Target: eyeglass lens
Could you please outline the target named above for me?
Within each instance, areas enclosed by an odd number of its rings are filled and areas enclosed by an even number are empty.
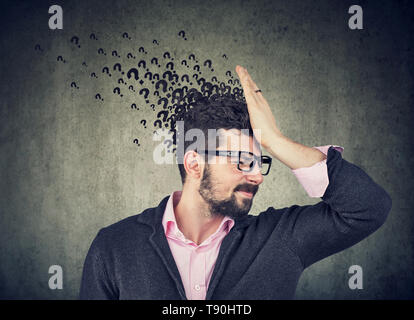
[[[247,172],[253,170],[256,161],[254,156],[248,153],[240,153],[239,164],[238,166],[240,170]],[[260,157],[259,159],[260,159],[258,164],[261,172],[264,175],[268,173],[269,165],[269,163],[265,162],[263,162]]]

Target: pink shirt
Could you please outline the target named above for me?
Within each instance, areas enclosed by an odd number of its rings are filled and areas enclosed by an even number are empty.
[[[182,233],[178,228],[175,217],[174,208],[179,201],[181,195],[181,191],[175,191],[171,195],[167,203],[162,222],[167,240],[182,280],[186,294],[187,300],[205,300],[208,287],[214,268],[222,241],[234,225],[234,220],[225,216],[215,233],[205,240],[199,245],[190,240],[186,239]],[[309,196],[312,197],[322,197],[329,183],[326,160],[317,163],[310,167],[296,169],[292,171]],[[315,147],[326,155],[328,150],[331,145]],[[342,154],[343,148],[339,146],[332,146]]]

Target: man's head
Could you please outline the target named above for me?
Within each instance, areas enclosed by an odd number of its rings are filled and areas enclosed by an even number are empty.
[[[254,137],[246,104],[231,97],[221,97],[213,101],[203,98],[193,104],[193,108],[186,111],[179,120],[184,120],[184,133],[181,138],[185,138],[185,133],[192,129],[199,129],[204,133],[205,141],[203,150],[194,147],[194,140],[184,141],[184,156],[179,166],[182,181],[184,186],[197,192],[207,204],[212,215],[225,215],[235,218],[246,216],[251,207],[254,196],[263,180],[258,161],[254,162],[249,172],[242,170],[246,169],[240,165],[240,160],[246,156],[251,158],[260,159],[261,154],[260,145]],[[217,135],[212,136],[210,131],[217,132]],[[228,150],[233,152],[227,155]],[[212,145],[216,146],[214,148],[208,147]]]

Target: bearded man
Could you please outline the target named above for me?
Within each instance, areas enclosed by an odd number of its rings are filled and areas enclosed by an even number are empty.
[[[342,158],[343,147],[335,146],[307,147],[284,136],[277,126],[269,105],[245,68],[237,65],[236,70],[242,85],[246,103],[229,98],[213,100],[201,99],[183,118],[185,130],[198,129],[208,138],[208,129],[219,130],[219,144],[205,143],[206,148],[191,148],[186,140],[179,168],[183,185],[181,190],[172,192],[156,206],[100,230],[89,250],[85,262],[80,293],[80,299],[162,299],[177,300],[194,299],[198,300],[293,299],[298,281],[304,269],[322,259],[352,246],[370,235],[384,223],[392,205],[391,197],[360,168]],[[248,214],[264,177],[269,174],[273,157],[290,168],[310,197],[319,197],[323,200],[314,205],[294,206],[278,209],[271,207],[255,215]],[[262,155],[262,147],[272,156]],[[282,195],[274,194],[275,200]]]

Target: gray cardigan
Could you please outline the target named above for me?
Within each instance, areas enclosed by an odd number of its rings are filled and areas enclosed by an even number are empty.
[[[314,205],[299,206],[295,205],[280,209],[270,207],[256,216],[251,215],[235,220],[235,225],[223,240],[206,295],[207,300],[232,299],[236,300],[251,299],[293,299],[299,278],[305,268],[326,257],[354,245],[375,231],[384,223],[392,205],[391,197],[360,168],[342,158],[342,154],[330,146],[328,151],[327,162],[329,184],[320,202]],[[161,222],[168,198],[166,196],[157,207],[146,209],[140,214],[129,217],[99,231],[90,248],[85,261],[79,299],[168,299],[177,300],[186,299],[185,291]]]

